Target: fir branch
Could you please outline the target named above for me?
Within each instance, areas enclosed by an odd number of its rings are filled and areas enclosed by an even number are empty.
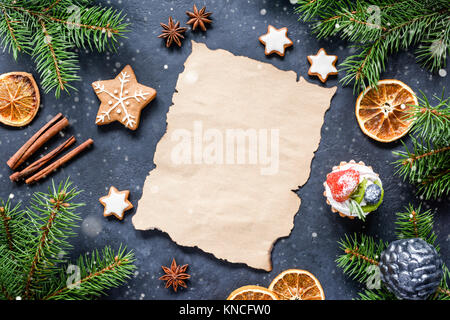
[[[427,199],[435,199],[449,194],[450,190],[450,149],[448,145],[449,141],[441,141],[441,139],[433,144],[430,140],[425,143],[412,138],[412,151],[403,143],[404,147],[404,151],[394,151],[393,154],[401,158],[394,162],[397,168],[396,173],[404,179],[417,186],[417,193]]]
[[[52,4],[44,9],[43,12],[47,12],[48,11],[59,4],[62,1],[60,0],[55,0]]]
[[[34,220],[39,225],[39,230],[36,243],[33,248],[34,254],[28,268],[29,269],[26,281],[23,295],[26,300],[32,298],[36,295],[39,296],[39,290],[42,286],[40,283],[48,280],[55,275],[57,264],[62,262],[61,253],[71,247],[67,241],[67,237],[74,236],[72,229],[77,226],[74,222],[80,219],[73,211],[84,204],[70,203],[80,192],[71,187],[71,183],[67,180],[64,184],[60,183],[58,187],[53,184],[48,194],[42,193],[36,193],[32,207],[36,212],[29,210],[30,218]]]
[[[387,245],[381,241],[377,242],[371,237],[363,235],[359,236],[355,234],[354,236],[346,236],[338,242],[341,248],[345,253],[337,258],[336,262],[337,262],[338,267],[342,268],[344,273],[360,282],[366,281],[369,276],[368,267],[372,265],[378,265],[377,259],[379,258],[381,253]]]
[[[3,285],[0,285],[0,294],[3,296],[4,300],[14,300],[9,294],[6,289]]]
[[[410,132],[420,138],[427,139],[434,141],[444,141],[450,139],[450,97],[444,98],[445,91],[443,90],[441,97],[435,96],[433,97],[438,101],[435,106],[432,105],[425,94],[421,91],[421,97],[418,97],[419,103],[417,106],[413,105],[410,110],[410,118],[415,119]]]
[[[106,289],[120,285],[128,279],[132,274],[135,268],[133,264],[134,260],[134,256],[132,252],[125,253],[125,248],[119,248],[117,255],[107,246],[100,255],[99,251],[94,251],[90,256],[86,255],[79,258],[77,265],[80,278],[73,282],[70,281],[67,270],[62,276],[61,286],[42,299],[45,300],[72,300],[89,299],[93,296],[100,296]]]
[[[62,65],[61,67],[62,60],[58,58],[56,54],[55,49],[56,44],[52,43],[53,39],[47,30],[45,22],[43,20],[39,20],[42,30],[43,38],[36,37],[36,43],[39,49],[39,45],[43,45],[48,50],[42,49],[37,52],[45,53],[38,57],[37,55],[38,69],[42,70],[52,70],[56,73],[56,77],[57,83],[53,85],[49,84],[43,86],[47,87],[49,91],[55,87],[58,96],[60,91],[64,91],[67,80],[63,79],[61,73]],[[65,44],[61,51],[65,52],[66,49],[69,49],[69,45]],[[50,55],[51,59],[48,59],[47,55]],[[74,63],[70,66],[74,69]],[[73,73],[71,77],[74,77]]]
[[[22,276],[17,277],[17,275],[21,270],[21,259],[15,258],[21,254],[15,251],[13,256],[11,251],[8,247],[4,246],[0,246],[0,299],[8,300],[12,300],[21,293],[21,291],[23,280]]]
[[[405,207],[405,212],[401,212],[397,213],[396,228],[396,234],[399,239],[420,238],[426,241],[430,244],[436,247],[439,252],[439,246],[435,244],[437,236],[433,231],[434,218],[433,213],[429,210],[422,212],[421,206],[415,208],[410,204],[406,209]]]
[[[11,26],[11,21],[9,21],[9,18],[5,8],[2,8],[2,12],[4,16],[4,20],[7,26],[9,33],[10,38],[14,45],[10,46],[13,48],[14,58],[17,58],[17,52],[22,50],[22,49],[16,38],[14,29]]]
[[[411,130],[412,136],[412,148],[408,148],[402,141],[405,150],[399,151],[394,151],[393,154],[401,158],[394,162],[397,168],[396,173],[404,179],[417,186],[418,194],[423,196],[426,199],[431,199],[449,195],[450,189],[450,97],[444,98],[444,91],[441,97],[435,97],[437,103],[434,107],[423,93],[417,106],[411,106],[409,119],[413,119],[413,124]]]
[[[388,291],[389,290],[385,287],[383,286],[379,289],[366,289],[362,292],[358,293],[359,299],[362,300],[398,300],[395,296],[395,295]]]
[[[12,236],[9,224],[9,220],[11,220],[11,218],[9,214],[8,213],[8,208],[9,202],[6,203],[6,208],[3,206],[0,207],[0,214],[3,224],[3,229],[1,233],[4,234],[5,241],[7,244],[7,246],[12,252],[13,248],[13,243]]]
[[[79,225],[80,215],[74,211],[83,204],[75,203],[75,197],[81,192],[70,186],[71,182],[67,181],[58,185],[52,184],[47,193],[36,192],[33,196],[31,206],[25,210],[21,210],[19,204],[13,208],[9,201],[0,203],[3,209],[0,213],[0,219],[7,217],[6,225],[0,221],[0,299],[12,300],[18,297],[25,299],[85,299],[102,294],[108,289],[124,283],[131,275],[134,268],[134,254],[120,247],[116,254],[111,248],[107,247],[100,253],[96,251],[79,259],[76,264],[68,264],[65,260],[66,250],[71,248],[68,238],[75,235],[73,229]],[[72,282],[72,270],[80,270],[80,279]]]
[[[27,227],[27,219],[25,211],[20,208],[21,204],[19,203],[13,206],[9,198],[6,202],[0,199],[0,246],[5,246],[9,251],[9,256],[25,250],[28,244],[26,242],[30,240],[29,233],[30,230]],[[15,258],[17,259],[21,256]]]
[[[434,294],[433,299],[438,300],[450,300],[450,287],[449,289],[450,272],[449,270],[444,264],[443,269],[443,277],[441,281],[441,283],[437,290],[435,296]]]
[[[28,42],[30,35],[30,31],[24,26],[24,22],[16,16],[11,16],[9,11],[6,7],[1,7],[1,13],[3,17],[0,20],[0,35],[2,39],[1,43],[4,48],[4,51],[12,52],[14,59],[17,59],[18,53],[21,52],[28,52],[30,46]]]
[[[411,0],[395,1],[389,0],[334,1],[324,0],[308,1],[300,0],[296,11],[304,21],[313,21],[312,31],[320,38],[337,36],[355,43],[352,47],[357,49],[357,53],[346,58],[340,65],[340,70],[346,73],[340,82],[346,85],[354,82],[354,90],[368,86],[375,87],[382,73],[385,69],[385,63],[389,55],[404,49],[421,44],[417,54],[417,59],[434,71],[445,66],[447,53],[450,46],[450,3],[446,0],[433,0],[429,1]]]
[[[86,0],[26,1],[0,1],[0,34],[3,46],[14,54],[15,59],[18,52],[24,52],[31,55],[37,63],[37,68],[41,77],[41,84],[45,92],[53,90],[58,98],[62,91],[76,90],[70,83],[79,79],[77,74],[78,68],[78,58],[73,49],[77,47],[95,49],[99,51],[110,50],[115,50],[118,38],[123,37],[129,24],[124,21],[126,15],[116,10],[96,5],[92,5],[91,1]]]

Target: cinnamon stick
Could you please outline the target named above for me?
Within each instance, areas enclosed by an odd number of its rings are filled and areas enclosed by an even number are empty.
[[[57,170],[61,166],[68,162],[76,156],[92,145],[94,141],[92,139],[88,139],[80,145],[65,155],[55,161],[25,181],[27,184],[31,184],[40,180],[47,177],[51,173]]]
[[[64,117],[60,112],[46,124],[29,139],[7,162],[7,165],[14,170],[30,157],[30,156],[44,144],[69,124],[68,119]]]
[[[16,182],[31,175],[45,165],[55,157],[76,142],[75,136],[71,136],[71,137],[47,154],[30,165],[21,171],[20,172],[16,172],[10,176],[10,180]]]

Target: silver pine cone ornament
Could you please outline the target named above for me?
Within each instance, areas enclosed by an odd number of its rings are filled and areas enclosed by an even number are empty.
[[[441,258],[434,247],[423,240],[419,238],[414,238],[410,239],[403,239],[392,242],[382,253],[379,265],[381,274],[381,279],[386,286],[398,299],[419,300],[425,299],[436,291],[443,277],[443,262]]]

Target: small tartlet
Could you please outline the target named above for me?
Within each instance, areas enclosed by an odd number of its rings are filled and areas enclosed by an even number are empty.
[[[358,171],[364,179],[359,181],[358,186],[353,192],[359,191],[359,203],[364,210],[364,217],[368,215],[369,213],[374,211],[381,205],[384,196],[384,192],[381,180],[378,173],[374,173],[372,166],[366,166],[363,161],[357,162],[353,160],[347,162],[342,160],[338,165],[333,167],[331,173],[334,173],[351,169]],[[359,217],[357,213],[351,211],[350,199],[340,202],[336,201],[331,194],[331,190],[326,181],[323,183],[325,190],[323,194],[326,199],[326,203],[331,206],[331,211],[338,214],[342,217],[353,219]],[[375,184],[379,186],[381,190],[380,198],[376,204],[366,204],[364,198],[365,192],[370,184]],[[364,180],[363,190],[358,189]]]

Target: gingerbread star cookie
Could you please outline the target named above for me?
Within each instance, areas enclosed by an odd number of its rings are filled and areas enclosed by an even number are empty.
[[[329,75],[337,75],[338,71],[335,66],[338,57],[335,55],[327,55],[326,51],[322,48],[320,48],[316,55],[311,55],[307,57],[311,65],[308,74],[310,75],[314,75],[318,76],[320,80],[324,83],[327,81]]]
[[[108,124],[114,121],[119,121],[126,127],[132,130],[136,130],[140,120],[141,110],[153,100],[156,96],[156,90],[138,83],[133,70],[128,64],[115,79],[92,82],[92,86],[101,102],[96,119],[96,124],[101,125]]]
[[[276,52],[279,56],[285,56],[285,49],[293,45],[293,42],[287,37],[287,33],[288,29],[286,27],[279,29],[277,29],[271,25],[268,26],[267,33],[259,37],[260,42],[265,45],[265,55],[269,55]]]
[[[111,186],[108,195],[104,196],[99,199],[100,203],[104,206],[104,215],[105,217],[109,216],[114,215],[117,219],[122,220],[124,216],[124,212],[128,210],[133,208],[132,204],[128,199],[129,194],[129,190],[119,191],[113,186]]]

